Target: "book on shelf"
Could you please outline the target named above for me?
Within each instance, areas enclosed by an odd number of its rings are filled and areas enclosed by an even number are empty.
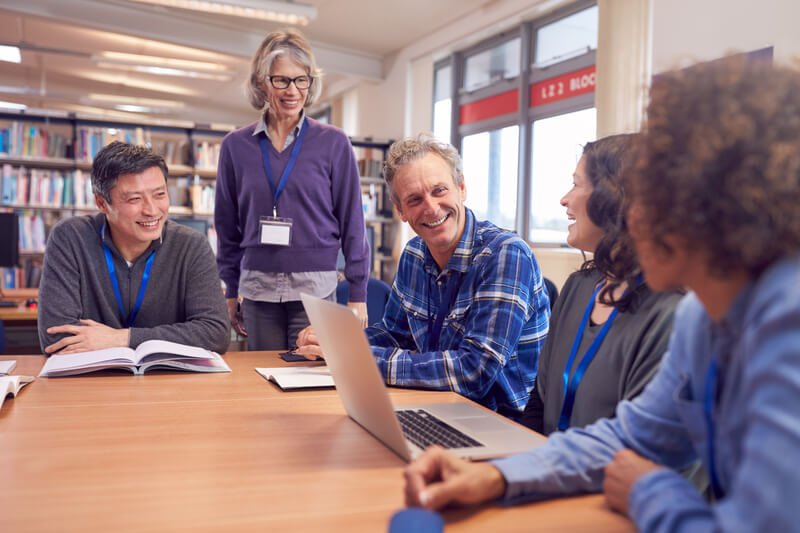
[[[1,408],[7,396],[11,396],[16,397],[21,389],[26,385],[34,380],[34,377],[30,376],[25,376],[15,375],[13,376],[0,376],[0,408]]]
[[[72,354],[50,356],[39,374],[40,377],[61,377],[109,369],[125,369],[139,376],[152,369],[173,369],[197,372],[231,372],[230,368],[219,354],[202,348],[161,340],[150,340],[142,343],[134,350],[128,347],[116,347]]]
[[[295,367],[255,368],[256,372],[269,381],[273,382],[280,388],[285,391],[294,390],[327,388],[334,388],[335,386],[333,379],[327,366],[297,366]]]

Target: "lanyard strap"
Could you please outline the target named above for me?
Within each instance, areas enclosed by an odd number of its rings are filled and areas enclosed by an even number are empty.
[[[462,281],[460,273],[452,276],[457,279],[449,279],[444,297],[439,301],[439,310],[434,321],[430,313],[431,306],[430,304],[432,292],[430,285],[430,277],[429,281],[428,316],[428,326],[429,330],[427,351],[438,351],[439,341],[444,319],[451,309]]]
[[[101,231],[101,241],[103,246],[106,264],[120,312],[121,320],[126,328],[130,328],[134,321],[141,307],[143,299],[149,280],[155,254],[155,249],[151,252],[147,260],[136,301],[130,317],[126,321],[124,307],[113,261],[111,250],[105,242],[104,238],[105,222]]]
[[[712,359],[706,377],[704,403],[704,411],[707,427],[708,457],[708,469],[712,491],[717,500],[721,499],[724,493],[718,479],[715,461],[715,431],[713,417],[713,410],[718,374],[718,365],[716,359]]]
[[[568,429],[574,404],[575,396],[580,382],[585,372],[598,350],[618,313],[616,307],[612,312],[601,330],[584,355],[570,381],[570,371],[572,367],[594,304],[597,295],[605,283],[603,280],[595,289],[584,313],[575,339],[572,346],[563,374],[563,382],[564,398],[557,428],[561,431]]]
[[[276,189],[275,186],[270,162],[266,131],[259,139],[262,155],[262,160],[268,183],[273,194],[273,216],[277,217],[277,201],[283,191],[297,159],[307,128],[308,121],[305,119],[299,133],[296,139],[288,162],[282,174]]]

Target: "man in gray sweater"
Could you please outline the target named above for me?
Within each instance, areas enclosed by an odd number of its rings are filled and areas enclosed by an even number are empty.
[[[121,346],[136,347],[146,340],[157,339],[192,345],[223,353],[229,344],[229,324],[214,255],[203,234],[167,220],[169,204],[166,181],[167,169],[163,158],[144,147],[114,141],[98,153],[92,167],[92,186],[99,213],[65,219],[54,227],[47,243],[39,295],[38,327],[41,347],[45,354],[65,354]]]

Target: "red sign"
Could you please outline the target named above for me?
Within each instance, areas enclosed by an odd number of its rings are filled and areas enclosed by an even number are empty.
[[[573,97],[578,95],[595,92],[596,78],[595,74],[596,66],[592,66],[565,74],[546,80],[532,84],[530,88],[530,93],[531,107],[533,107],[558,101]]]
[[[513,90],[479,100],[460,106],[460,124],[463,125],[515,112],[518,110],[518,89]]]

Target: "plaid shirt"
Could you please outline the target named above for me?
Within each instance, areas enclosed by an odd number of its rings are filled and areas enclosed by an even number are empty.
[[[382,321],[368,328],[366,332],[380,370],[388,385],[455,391],[489,408],[509,414],[519,414],[527,401],[536,376],[538,356],[548,330],[549,302],[538,265],[529,247],[514,233],[501,229],[487,221],[477,222],[471,210],[465,208],[465,230],[445,269],[441,271],[420,236],[412,239],[404,250]],[[438,346],[428,346],[431,329],[449,284],[461,283],[442,328]]]

